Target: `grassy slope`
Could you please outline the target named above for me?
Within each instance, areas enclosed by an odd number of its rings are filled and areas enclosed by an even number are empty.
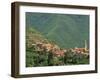
[[[44,36],[41,35],[43,34],[34,29],[30,27],[29,26],[26,30],[26,45],[28,48],[32,46],[32,44],[37,42],[48,41]]]
[[[89,31],[89,20],[88,22],[89,17],[87,16],[71,15],[51,14],[45,14],[37,13],[31,14],[33,13],[27,13],[26,16],[27,14],[26,19],[27,27],[31,26],[35,29],[42,33],[45,37],[53,41],[60,46],[66,48],[64,47],[68,48],[75,47],[75,46],[80,47],[84,47],[84,40],[90,41],[89,40],[89,33],[88,35]]]

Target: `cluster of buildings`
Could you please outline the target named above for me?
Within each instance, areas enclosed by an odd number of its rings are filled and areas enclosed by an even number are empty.
[[[51,52],[53,55],[58,56],[64,56],[64,52],[65,53],[70,50],[70,51],[74,53],[87,54],[89,53],[89,49],[88,51],[86,40],[85,43],[85,47],[83,48],[76,48],[78,47],[67,49],[61,49],[58,45],[52,44],[48,42],[49,43],[36,42],[37,43],[31,45],[34,45],[34,48],[35,46],[37,51],[42,51]]]
[[[37,51],[42,51],[51,52],[53,55],[58,56],[64,56],[64,53],[68,51],[64,49],[62,49],[57,45],[49,43],[46,43],[38,42],[34,44],[31,44],[37,47],[36,48]]]
[[[87,47],[87,43],[85,39],[85,41],[84,48],[79,48],[75,47],[73,50],[72,48],[72,52],[76,53],[87,54],[89,53],[89,49]]]

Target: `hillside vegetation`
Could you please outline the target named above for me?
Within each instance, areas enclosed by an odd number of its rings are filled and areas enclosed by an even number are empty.
[[[64,14],[58,14],[42,13],[28,13],[30,12],[26,13],[26,27],[32,26],[30,27],[32,27],[43,34],[46,38],[55,42],[56,42],[56,44],[63,48],[69,48],[80,47],[84,47],[84,40],[87,40],[87,44],[89,45],[89,16],[87,15],[78,15],[66,14],[68,15]]]
[[[65,49],[60,47],[54,42],[45,38],[42,34],[43,33],[41,33],[36,30],[32,28],[28,27],[26,30],[26,67],[32,67],[47,66],[53,66],[64,65],[68,65],[83,64],[89,64],[89,55],[85,54],[78,53],[76,52],[72,52],[72,50],[70,49]]]
[[[85,15],[61,14],[43,13],[36,13],[26,12],[26,67],[30,67],[47,66],[51,66],[68,65],[74,65],[85,64],[89,64],[89,15]],[[84,41],[88,42],[87,43],[87,47],[84,47]]]

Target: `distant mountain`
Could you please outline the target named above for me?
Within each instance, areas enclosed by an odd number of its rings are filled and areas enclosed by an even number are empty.
[[[42,34],[40,35],[44,35],[46,39],[47,38],[49,40],[53,41],[58,45],[63,48],[69,48],[80,47],[84,47],[84,41],[87,40],[87,44],[89,44],[89,16],[87,15],[78,15],[64,14],[60,14],[44,13],[31,13],[27,12],[26,15],[26,27],[28,28],[30,27],[36,30]]]

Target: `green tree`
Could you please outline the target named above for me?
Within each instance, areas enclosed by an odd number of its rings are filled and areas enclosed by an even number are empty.
[[[50,52],[48,54],[48,66],[53,66],[53,54],[54,53]]]

